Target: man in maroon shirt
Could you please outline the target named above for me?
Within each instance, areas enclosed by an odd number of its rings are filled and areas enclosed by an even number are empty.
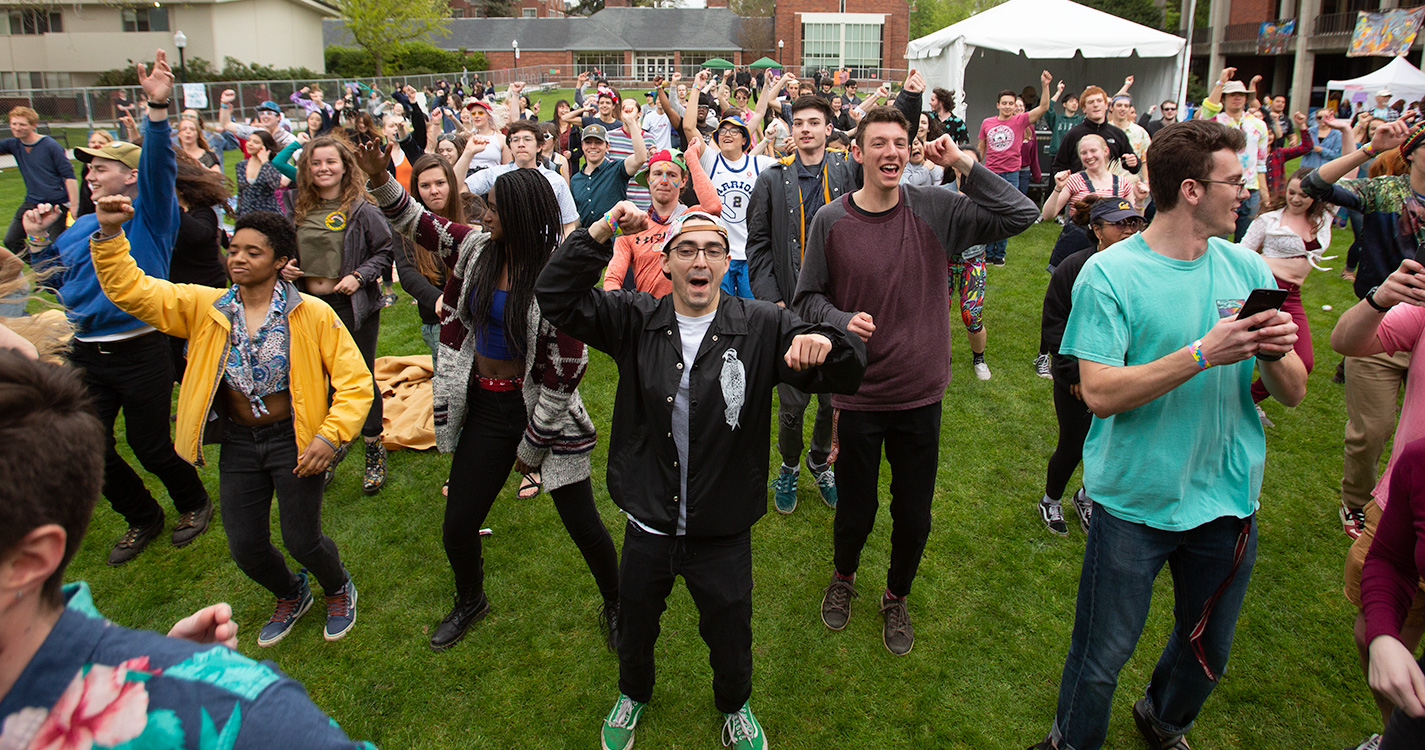
[[[839,497],[834,524],[834,572],[822,603],[822,621],[834,631],[846,627],[860,553],[875,521],[882,446],[893,473],[891,507],[893,521],[891,562],[881,608],[885,621],[882,641],[894,655],[910,652],[914,638],[905,603],[930,531],[930,508],[938,463],[942,397],[950,377],[948,289],[942,280],[947,259],[971,246],[1005,239],[1026,229],[1036,218],[1034,203],[963,152],[946,136],[924,146],[926,159],[964,175],[959,194],[940,187],[911,187],[898,184],[909,155],[909,123],[897,109],[882,106],[865,115],[859,126],[851,153],[862,166],[864,187],[821,208],[810,227],[794,303],[803,320],[843,326],[867,342],[868,368],[857,394],[833,396],[839,448],[836,484]]]

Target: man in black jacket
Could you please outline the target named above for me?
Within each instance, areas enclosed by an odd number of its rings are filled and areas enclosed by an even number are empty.
[[[553,256],[537,281],[536,293],[543,315],[562,331],[613,357],[620,371],[612,423],[607,478],[611,498],[628,515],[620,574],[619,645],[620,695],[603,726],[602,748],[622,750],[632,744],[635,723],[652,694],[658,623],[676,576],[682,575],[700,614],[700,631],[710,649],[716,707],[725,714],[724,743],[741,750],[761,750],[766,741],[749,705],[752,665],[750,528],[765,512],[772,386],[783,381],[806,391],[855,392],[866,365],[864,344],[843,329],[805,324],[789,310],[766,303],[723,295],[718,288],[728,265],[726,230],[719,220],[703,212],[687,212],[671,226],[662,249],[662,264],[674,291],[660,300],[642,292],[600,290],[601,271],[612,255],[611,237],[643,230],[648,216],[629,202],[619,202],[606,219],[574,233]]]
[[[1103,89],[1097,86],[1089,86],[1080,97],[1085,115],[1085,120],[1072,128],[1065,135],[1055,156],[1051,174],[1067,170],[1072,173],[1082,171],[1083,167],[1077,152],[1077,145],[1083,136],[1092,134],[1101,136],[1109,146],[1111,163],[1121,164],[1129,173],[1138,174],[1141,166],[1125,132],[1107,121],[1108,98]]]

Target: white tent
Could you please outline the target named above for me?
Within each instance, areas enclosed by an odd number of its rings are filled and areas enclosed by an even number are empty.
[[[1066,92],[1080,92],[1090,84],[1102,86],[1110,96],[1119,89],[1126,75],[1136,76],[1131,92],[1141,114],[1160,101],[1176,98],[1180,56],[1186,40],[1068,0],[1011,0],[907,44],[908,66],[919,69],[930,87],[940,86],[959,92],[957,114],[965,118],[973,141],[980,120],[993,115],[997,92],[1004,89],[1020,90],[1028,84],[1038,88],[1041,70],[1048,69],[1057,81],[1066,81]]]
[[[1392,92],[1391,102],[1403,98],[1409,103],[1425,97],[1425,73],[1401,57],[1396,57],[1380,69],[1359,78],[1329,81],[1327,85],[1328,91],[1343,91],[1344,98],[1356,102],[1365,102],[1374,107],[1373,95],[1380,89],[1387,88]]]

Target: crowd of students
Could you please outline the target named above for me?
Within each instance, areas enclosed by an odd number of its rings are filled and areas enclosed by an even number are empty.
[[[453,576],[453,605],[429,636],[431,649],[450,649],[490,610],[480,529],[512,473],[524,499],[548,492],[599,593],[601,637],[619,661],[618,695],[601,728],[602,748],[628,750],[653,691],[659,619],[679,575],[698,609],[726,746],[766,748],[752,693],[752,528],[768,509],[796,512],[801,467],[835,515],[821,621],[838,632],[851,620],[862,553],[879,511],[881,459],[890,466],[890,564],[877,604],[887,651],[903,657],[915,646],[909,596],[930,535],[956,299],[977,379],[989,380],[984,309],[987,267],[1005,265],[1007,241],[1040,220],[1063,222],[1050,260],[1036,373],[1050,379],[1059,435],[1036,511],[1051,534],[1070,533],[1062,500],[1080,463],[1084,482],[1069,500],[1087,541],[1055,718],[1036,749],[1102,747],[1119,672],[1140,640],[1155,580],[1165,563],[1172,571],[1175,625],[1132,716],[1150,747],[1179,749],[1224,670],[1256,554],[1258,500],[1266,454],[1264,399],[1300,404],[1314,359],[1300,288],[1328,260],[1333,223],[1353,220],[1356,304],[1336,324],[1331,346],[1345,357],[1348,417],[1341,520],[1350,537],[1346,594],[1360,609],[1356,642],[1385,727],[1360,747],[1418,747],[1425,734],[1425,678],[1413,653],[1425,628],[1420,431],[1409,354],[1425,331],[1425,267],[1414,261],[1425,175],[1414,159],[1425,128],[1403,117],[1291,115],[1224,69],[1192,121],[1177,122],[1178,103],[1165,100],[1139,119],[1126,81],[1113,97],[1094,84],[1075,94],[1044,70],[1037,90],[1001,91],[973,146],[954,91],[928,88],[918,72],[866,94],[845,74],[805,83],[790,75],[657,77],[638,101],[588,73],[545,123],[518,82],[500,98],[489,87],[353,91],[328,102],[316,86],[293,93],[298,120],[266,101],[243,123],[225,91],[216,124],[188,111],[170,124],[171,72],[161,51],[151,71],[139,65],[144,110],[123,141],[99,131],[76,153],[84,183],[29,109],[15,108],[0,152],[15,154],[27,186],[0,260],[0,458],[12,477],[0,490],[0,651],[0,704],[5,746],[47,746],[82,732],[109,747],[149,735],[137,711],[174,746],[196,746],[219,702],[239,745],[352,746],[289,679],[236,653],[230,608],[210,606],[175,626],[172,640],[103,624],[84,585],[60,585],[101,493],[128,524],[107,562],[126,565],[165,530],[167,513],[114,446],[117,414],[142,469],[159,477],[177,510],[170,541],[181,548],[207,530],[215,507],[198,476],[206,444],[219,444],[217,499],[232,560],[276,601],[256,643],[276,645],[324,594],[326,640],[346,638],[357,624],[358,589],[321,522],[323,492],[351,445],[363,450],[362,490],[380,492],[390,471],[373,368],[392,268],[417,307],[432,362],[435,444],[451,457],[441,538]],[[579,394],[591,346],[608,354],[619,372],[611,424],[596,425]],[[595,504],[597,480],[627,517],[618,549]],[[1041,177],[1036,124],[1047,130],[1053,158],[1042,206],[1028,196]],[[52,290],[68,317],[24,314],[32,286]],[[590,455],[606,426],[610,448],[605,477],[595,477]],[[283,548],[303,567],[291,570],[268,525],[275,496]],[[774,389],[780,468],[769,478]],[[246,154],[227,183],[221,153],[234,147]],[[43,456],[23,448],[39,432],[59,443]],[[1275,289],[1285,298],[1244,312],[1249,297]],[[1374,467],[1392,431],[1395,448],[1378,482]],[[818,402],[809,444],[802,423],[814,393]],[[1400,383],[1407,387],[1398,427],[1392,410]],[[172,383],[180,384],[170,440]]]

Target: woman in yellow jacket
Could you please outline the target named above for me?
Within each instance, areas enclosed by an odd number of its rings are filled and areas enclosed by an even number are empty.
[[[90,245],[95,271],[104,292],[120,308],[167,334],[188,339],[188,360],[179,397],[175,448],[187,461],[202,465],[202,442],[220,442],[220,500],[230,552],[243,572],[277,596],[275,613],[259,634],[258,645],[270,646],[283,638],[314,601],[305,572],[312,571],[327,597],[326,641],[341,639],[355,623],[357,594],[332,541],[321,531],[322,474],[337,449],[359,432],[373,399],[372,377],[353,339],[329,306],[279,278],[280,269],[295,256],[296,236],[292,223],[280,214],[254,211],[238,219],[226,266],[235,285],[226,290],[171,282],[144,275],[132,258],[121,226],[133,213],[128,197],[106,196],[96,204],[100,230]],[[306,569],[294,574],[270,539],[268,519],[274,490],[278,501],[284,547]]]

